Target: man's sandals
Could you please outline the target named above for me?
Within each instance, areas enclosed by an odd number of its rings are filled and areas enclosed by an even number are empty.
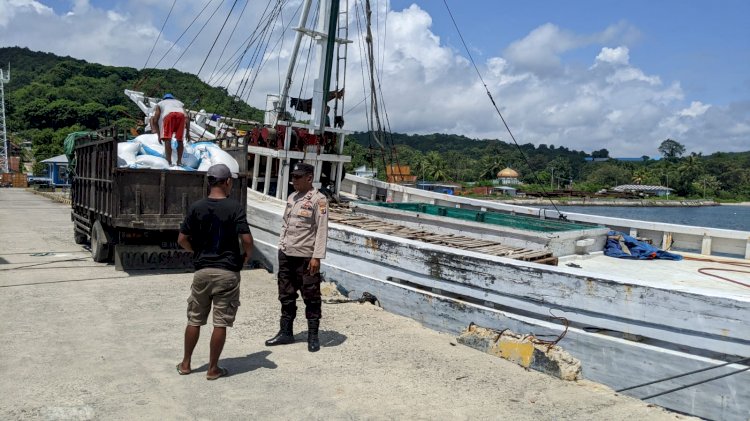
[[[219,367],[219,373],[215,375],[211,376],[206,376],[207,380],[215,380],[219,378],[228,376],[229,375],[229,371],[225,368],[223,367]],[[180,367],[181,363],[176,364],[176,371],[177,371],[179,375],[186,375],[191,374],[192,371],[183,371]]]
[[[219,374],[212,376],[208,376],[207,374],[207,380],[215,380],[221,377],[223,377],[228,376],[229,372],[226,368],[220,367],[219,368]]]

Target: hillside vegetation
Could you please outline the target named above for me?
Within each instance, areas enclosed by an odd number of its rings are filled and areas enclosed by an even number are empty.
[[[537,191],[566,188],[591,192],[623,184],[663,185],[675,189],[672,197],[711,198],[730,201],[750,199],[750,152],[734,153],[717,153],[707,156],[686,152],[684,146],[672,139],[663,140],[657,151],[663,159],[650,159],[647,155],[636,161],[622,161],[610,158],[606,148],[588,153],[552,145],[514,144],[492,139],[471,139],[464,136],[443,134],[415,135],[391,134],[386,146],[394,145],[384,153],[368,133],[355,133],[347,146],[345,151],[353,157],[352,167],[365,166],[378,168],[379,177],[384,179],[386,164],[392,162],[411,166],[411,173],[425,181],[479,182],[480,186],[490,184],[500,170],[506,167],[515,169],[524,183],[523,190]],[[587,157],[599,158],[597,162],[587,161]]]
[[[423,180],[490,183],[502,168],[515,168],[528,191],[568,187],[591,192],[621,184],[656,184],[670,187],[681,197],[713,197],[723,200],[750,200],[750,153],[717,153],[707,156],[689,152],[676,140],[664,139],[657,151],[664,159],[654,160],[645,156],[639,161],[621,161],[610,159],[607,149],[586,152],[550,145],[523,144],[519,147],[497,139],[472,139],[464,136],[447,134],[411,135],[392,133],[384,141],[393,148],[384,153],[371,138],[370,133],[356,133],[347,139],[346,152],[354,158],[349,169],[363,165],[378,167],[381,178],[385,175],[385,164],[390,162],[410,165],[413,173]],[[192,109],[203,109],[220,114],[262,121],[262,111],[234,99],[224,88],[209,86],[195,76],[172,69],[164,70],[106,66],[72,58],[12,47],[0,49],[0,64],[11,63],[11,82],[5,86],[7,122],[11,140],[18,145],[30,140],[34,158],[41,160],[62,153],[62,141],[69,132],[97,128],[114,124],[124,128],[132,127],[143,118],[142,113],[122,92],[126,89],[139,90],[150,96],[159,97],[169,91]],[[586,162],[587,155],[604,160],[600,162]],[[650,144],[661,139],[643,139]]]
[[[143,91],[147,96],[160,97],[167,92],[171,92],[191,109],[205,109],[217,113],[258,120],[262,118],[262,112],[240,101],[234,101],[224,88],[208,86],[195,76],[172,69],[166,70],[151,69],[139,70],[133,68],[106,66],[72,58],[31,51],[26,48],[0,48],[0,64],[11,63],[11,81],[6,86],[6,120],[11,139],[16,144],[31,140],[34,158],[41,160],[62,153],[62,141],[69,132],[81,130],[95,129],[111,125],[117,125],[124,128],[134,127],[145,116],[124,94],[125,89]]]

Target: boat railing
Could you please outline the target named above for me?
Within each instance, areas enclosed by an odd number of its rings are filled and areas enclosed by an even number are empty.
[[[563,212],[569,221],[599,224],[635,237],[649,239],[655,246],[665,249],[698,253],[707,256],[725,256],[750,258],[750,232],[744,231],[682,225],[659,222],[625,219],[576,213]],[[444,194],[347,174],[342,184],[341,191],[369,200],[380,200],[396,202],[419,202],[437,205],[471,209],[500,211],[543,218],[557,219],[560,215],[557,211]]]

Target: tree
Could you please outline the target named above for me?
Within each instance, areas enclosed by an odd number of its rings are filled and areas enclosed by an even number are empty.
[[[630,181],[631,177],[630,173],[625,169],[613,164],[605,163],[591,173],[587,179],[587,181],[601,187],[613,187],[619,185],[628,183]]]
[[[609,152],[607,149],[603,148],[603,149],[595,151],[594,150],[591,154],[592,158],[609,158]]]
[[[679,195],[686,196],[696,193],[693,184],[704,172],[703,164],[700,159],[700,155],[693,154],[682,160],[678,167],[678,177],[675,183],[675,189]]]
[[[447,169],[447,165],[445,161],[439,153],[434,151],[428,152],[425,157],[426,165],[426,177],[432,180],[437,181],[444,181],[448,179]]]
[[[668,138],[662,142],[658,148],[659,154],[660,152],[665,159],[671,159],[678,158],[684,154],[685,150],[685,146],[674,140]]]
[[[705,200],[707,194],[713,196],[714,196],[720,188],[720,184],[716,177],[712,175],[704,174],[694,184],[693,188],[697,191],[702,191],[702,196]]]
[[[641,168],[636,169],[633,173],[631,181],[635,184],[639,185],[644,184],[648,176],[648,172],[646,168],[641,167]]]

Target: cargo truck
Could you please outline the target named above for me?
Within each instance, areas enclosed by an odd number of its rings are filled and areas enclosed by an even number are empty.
[[[206,196],[208,191],[208,183],[205,171],[165,170],[119,167],[117,152],[119,142],[127,141],[125,133],[109,128],[93,132],[76,140],[74,146],[74,167],[71,186],[71,218],[74,224],[74,241],[78,244],[89,243],[93,260],[97,262],[114,262],[117,270],[192,268],[191,253],[181,249],[176,243],[179,227],[185,216],[190,204]],[[241,143],[237,137],[213,141],[239,163],[239,176],[234,181],[231,197],[246,204],[247,188],[247,145]]]

